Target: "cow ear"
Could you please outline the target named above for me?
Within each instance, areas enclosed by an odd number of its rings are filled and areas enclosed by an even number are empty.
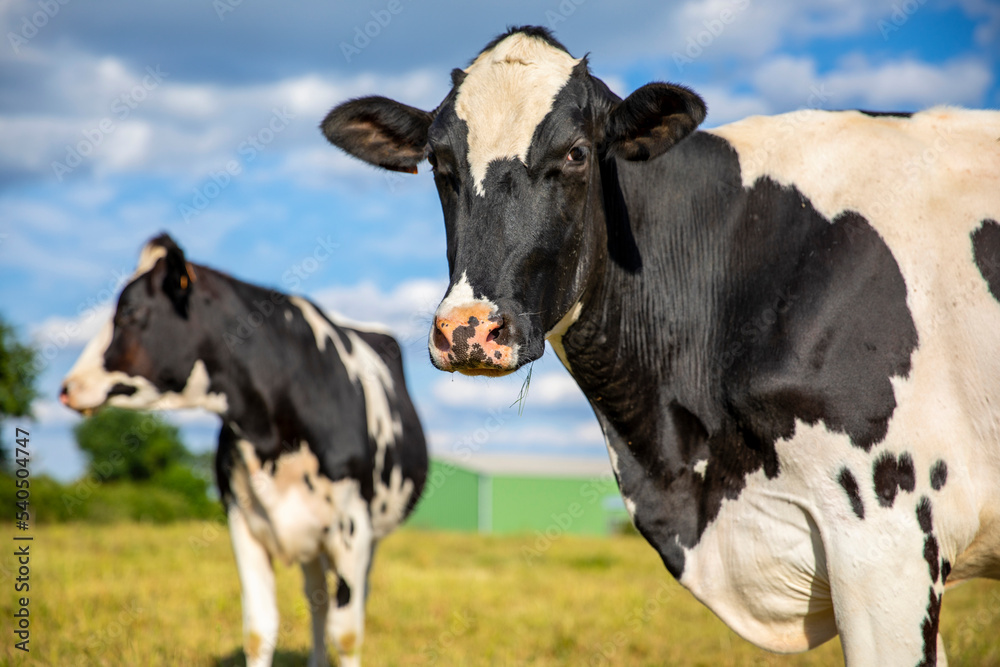
[[[425,158],[428,129],[433,119],[432,114],[383,97],[372,96],[352,100],[335,107],[322,122],[321,129],[329,141],[346,152],[368,163],[390,170],[417,174],[416,165]]]
[[[607,154],[633,161],[642,161],[654,158],[662,154],[689,134],[703,121],[706,114],[705,102],[695,93],[686,87],[662,83],[650,83],[638,89],[614,107],[606,122],[606,138]]]
[[[188,317],[190,296],[195,281],[197,277],[191,264],[186,261],[183,251],[173,242],[166,246],[167,253],[164,259],[166,268],[162,284],[162,290],[172,303],[176,312],[185,319]]]

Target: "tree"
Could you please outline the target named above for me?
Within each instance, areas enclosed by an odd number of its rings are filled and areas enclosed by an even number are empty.
[[[148,481],[177,464],[184,465],[189,463],[191,455],[181,441],[177,427],[165,423],[158,415],[114,408],[104,408],[91,417],[77,424],[74,431],[79,446],[88,459],[88,472],[101,482],[111,482],[121,480]]]
[[[20,343],[16,338],[14,329],[0,317],[0,427],[7,417],[31,417],[31,403],[39,396],[36,385],[39,368],[37,363],[37,353],[32,347]],[[5,447],[0,442],[0,470],[9,470],[9,462]]]
[[[178,429],[155,414],[106,407],[99,410],[95,415],[80,422],[74,429],[78,445],[88,459],[88,472],[97,481],[110,487],[116,482],[130,482],[166,490],[185,500],[187,516],[208,517],[217,512],[217,506],[208,497],[211,475],[203,474],[204,457],[192,454],[182,442]]]

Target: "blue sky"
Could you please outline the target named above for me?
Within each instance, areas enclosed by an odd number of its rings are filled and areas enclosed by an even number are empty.
[[[15,425],[32,430],[36,470],[70,480],[84,471],[70,431],[79,418],[55,401],[60,379],[100,324],[108,318],[122,279],[131,274],[143,242],[163,229],[173,235],[194,261],[215,266],[245,280],[303,294],[353,319],[385,322],[404,343],[410,387],[435,452],[606,457],[598,426],[582,396],[551,352],[535,365],[523,416],[513,407],[525,375],[490,381],[443,374],[431,368],[425,349],[430,317],[446,286],[443,222],[430,174],[388,175],[339,154],[319,134],[317,124],[332,106],[352,96],[378,93],[430,110],[447,94],[450,68],[464,66],[488,40],[511,24],[550,26],[576,57],[589,53],[592,70],[622,96],[652,79],[687,84],[707,99],[710,127],[755,114],[781,113],[807,107],[915,110],[939,104],[1000,108],[1000,4],[991,0],[926,1],[808,0],[798,3],[758,0],[693,0],[686,2],[567,0],[483,3],[394,1],[266,3],[255,0],[81,3],[77,0],[0,1],[0,131],[0,314],[46,356],[34,421],[10,420],[2,434],[8,443]],[[188,412],[173,414],[192,450],[214,448],[217,419]]]

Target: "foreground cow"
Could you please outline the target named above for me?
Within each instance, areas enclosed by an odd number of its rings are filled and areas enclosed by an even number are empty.
[[[687,88],[654,82],[620,100],[543,29],[519,27],[493,41],[466,69],[452,72],[453,89],[436,110],[428,113],[378,96],[354,100],[333,109],[321,126],[330,142],[371,164],[410,173],[427,156],[444,210],[451,286],[435,317],[428,348],[440,370],[502,376],[541,356],[546,338],[584,391],[601,423],[621,491],[635,524],[677,579],[743,637],[774,652],[811,649],[839,633],[850,665],[944,664],[937,623],[945,584],[974,577],[1000,577],[1000,125],[1000,113],[940,108],[911,116],[813,111],[750,120],[695,133],[706,112],[702,100]]]
[[[312,619],[313,649],[309,665],[327,664],[324,636],[327,632],[339,653],[341,665],[359,665],[368,574],[375,544],[407,516],[421,493],[427,470],[427,454],[421,427],[405,387],[399,345],[387,334],[337,324],[309,301],[246,284],[204,266],[190,264],[173,241],[165,235],[152,240],[142,252],[136,274],[122,292],[114,318],[87,347],[64,381],[61,402],[78,411],[89,411],[106,404],[130,409],[167,409],[200,407],[219,414],[223,421],[216,461],[217,480],[226,511],[242,589],[245,653],[249,666],[270,665],[279,629],[272,558],[302,565]],[[330,600],[326,577],[328,567],[337,575],[335,597]]]

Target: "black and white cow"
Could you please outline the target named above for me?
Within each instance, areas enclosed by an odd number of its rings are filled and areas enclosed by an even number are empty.
[[[547,339],[587,396],[602,426],[618,483],[633,520],[676,578],[745,639],[775,652],[805,651],[839,634],[850,665],[944,664],[937,623],[945,584],[976,577],[1000,578],[1000,127],[1000,112],[937,108],[911,115],[809,110],[696,132],[707,110],[697,94],[679,85],[648,83],[622,101],[542,28],[515,28],[490,43],[466,69],[452,71],[453,89],[436,110],[428,113],[378,96],[347,101],[330,112],[321,127],[329,141],[370,164],[411,173],[425,156],[430,161],[444,213],[451,287],[436,313],[428,349],[440,370],[501,376],[540,357]]]
[[[407,516],[421,494],[427,470],[427,453],[421,426],[406,389],[399,344],[386,333],[339,323],[307,300],[244,283],[205,266],[190,264],[174,241],[164,234],[144,247],[134,276],[122,291],[114,318],[89,344],[63,382],[62,403],[83,413],[105,405],[147,410],[201,407],[219,415],[223,421],[216,460],[217,481],[225,507],[242,589],[244,645],[248,666],[271,665],[279,624],[272,559],[301,564],[312,617],[313,648],[309,665],[327,665],[324,635],[329,635],[344,665],[359,665],[368,575],[375,545]],[[332,600],[327,587],[326,570],[335,572],[338,584]]]

